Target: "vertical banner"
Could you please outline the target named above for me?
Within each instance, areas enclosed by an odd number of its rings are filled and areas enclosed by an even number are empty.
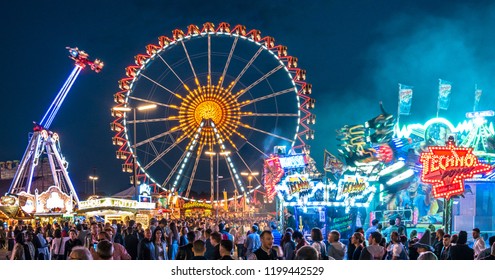
[[[341,161],[335,156],[326,150],[325,149],[324,158],[324,171],[332,173],[337,180],[341,175],[343,171],[344,165],[345,164]]]
[[[473,110],[473,112],[476,112],[478,108],[479,102],[482,94],[482,90],[477,88],[477,86],[475,86],[475,100]]]
[[[452,85],[450,82],[440,79],[439,80],[439,90],[438,103],[438,107],[437,109],[447,110],[449,106],[450,102],[450,96]]]
[[[412,103],[413,91],[411,86],[407,86],[405,85],[399,84],[399,114],[405,115],[409,115]]]

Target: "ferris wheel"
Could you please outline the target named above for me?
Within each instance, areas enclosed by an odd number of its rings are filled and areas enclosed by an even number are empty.
[[[116,153],[117,158],[124,160],[123,172],[134,173],[130,181],[145,182],[168,191],[176,193],[186,200],[198,198],[202,194],[210,195],[208,202],[214,202],[215,185],[218,200],[219,189],[240,196],[248,190],[241,173],[255,174],[263,167],[263,160],[271,154],[274,146],[284,146],[295,152],[310,151],[305,141],[314,138],[314,132],[309,126],[315,122],[315,115],[308,110],[314,108],[315,100],[310,97],[312,85],[306,82],[306,71],[298,67],[298,58],[288,55],[286,46],[276,45],[273,37],[262,37],[259,29],[247,31],[245,26],[237,25],[232,29],[228,23],[220,23],[217,28],[211,23],[205,23],[202,28],[190,24],[185,32],[178,29],[172,30],[172,37],[160,36],[157,44],[146,45],[146,53],[135,55],[135,65],[126,67],[126,77],[118,81],[120,90],[113,96],[117,106],[112,109],[113,121],[110,128],[114,131],[113,144],[119,147]],[[261,185],[261,176],[255,176],[252,181]]]

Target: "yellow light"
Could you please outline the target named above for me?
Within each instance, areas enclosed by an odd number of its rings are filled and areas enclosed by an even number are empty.
[[[128,112],[132,110],[130,107],[113,107],[112,109],[115,111]]]
[[[136,108],[140,111],[142,111],[156,108],[158,106],[155,104],[151,104],[147,105],[144,105]]]

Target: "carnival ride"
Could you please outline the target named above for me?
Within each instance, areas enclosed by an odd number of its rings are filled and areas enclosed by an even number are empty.
[[[291,152],[310,152],[305,140],[314,139],[314,132],[309,126],[315,123],[315,115],[309,111],[315,106],[315,100],[310,97],[312,87],[306,80],[306,71],[298,67],[298,59],[288,54],[286,46],[275,44],[275,39],[269,36],[262,37],[260,30],[248,30],[242,25],[231,26],[227,23],[220,23],[217,28],[213,23],[205,23],[202,28],[190,24],[186,31],[174,29],[171,37],[163,36],[158,37],[158,45],[150,44],[146,46],[146,53],[135,55],[135,64],[126,68],[126,77],[119,81],[120,91],[113,96],[117,106],[112,109],[112,116],[116,118],[111,124],[111,130],[115,132],[112,143],[119,147],[116,153],[117,158],[124,160],[123,172],[133,173],[131,180],[135,185],[145,183],[155,186],[156,193],[162,190],[178,195],[185,200],[194,200],[191,190],[197,193],[210,193],[209,199],[204,199],[207,203],[218,202],[219,186],[238,199],[253,191],[245,188],[239,172],[256,173],[255,166],[262,166],[263,161],[270,153],[271,146],[289,146]],[[136,119],[136,109],[143,105],[155,105],[156,109],[143,112],[140,119]],[[254,177],[257,184],[262,185],[259,177]],[[217,175],[214,179],[215,160]],[[216,192],[217,200],[212,196]],[[133,111],[133,116],[127,112]]]
[[[85,52],[76,48],[67,47],[70,55],[69,56],[75,63],[74,68],[47,111],[39,123],[34,122],[34,128],[30,136],[28,145],[12,181],[8,194],[24,198],[20,206],[29,207],[31,211],[36,210],[37,213],[60,212],[71,212],[75,204],[79,203],[78,197],[67,171],[68,163],[63,156],[61,152],[60,141],[58,134],[50,130],[51,125],[71,88],[83,68],[88,66],[95,72],[100,72],[104,65],[103,62],[97,59],[93,61],[88,59],[89,55]],[[42,164],[47,158],[50,168],[51,180],[41,183],[36,183],[37,178],[46,176],[43,171]],[[38,198],[43,200],[44,206],[39,203]]]

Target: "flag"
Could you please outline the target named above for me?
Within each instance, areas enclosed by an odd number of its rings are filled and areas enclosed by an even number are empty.
[[[475,91],[475,97],[474,110],[475,112],[479,104],[480,99],[482,94],[482,90],[477,88],[476,86]]]
[[[335,156],[326,150],[325,149],[324,160],[324,170],[327,172],[331,172],[332,174],[336,174],[336,177],[338,177],[342,174],[344,166],[344,164]]]
[[[438,105],[438,109],[447,110],[449,106],[450,102],[450,95],[452,86],[450,82],[443,80],[439,79],[439,88]]]
[[[413,93],[412,87],[400,84],[399,85],[399,114],[405,115],[409,115],[412,103],[412,99]]]

